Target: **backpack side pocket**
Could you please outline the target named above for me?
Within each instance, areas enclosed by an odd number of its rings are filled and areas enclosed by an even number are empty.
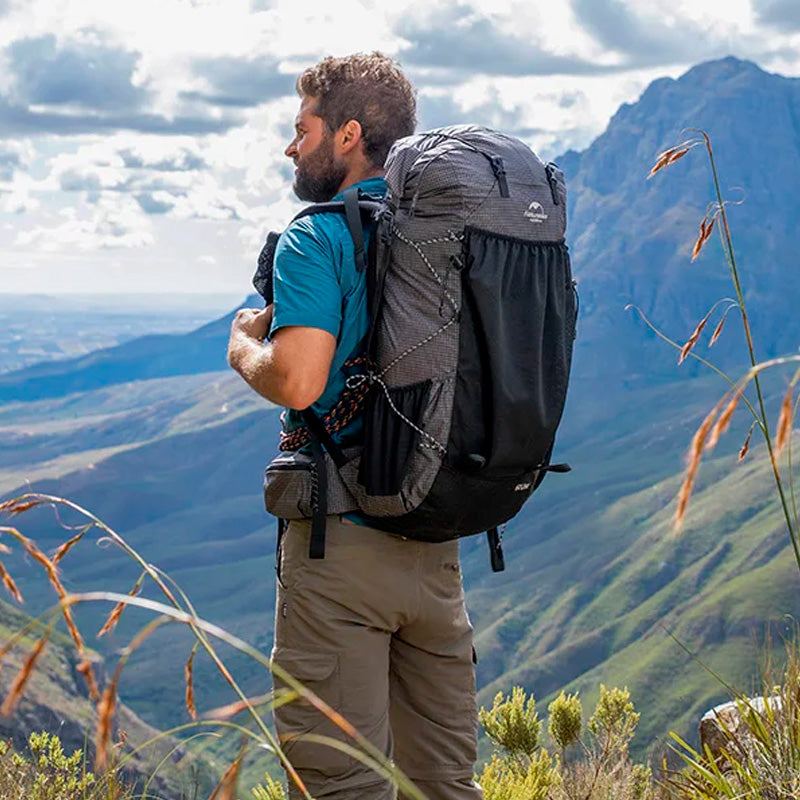
[[[458,371],[447,463],[457,469],[486,472],[488,477],[513,476],[546,464],[564,408],[573,346],[576,310],[567,247],[562,243],[528,241],[469,228],[465,231],[461,330]]]
[[[429,380],[408,386],[398,387],[376,386],[369,398],[365,421],[364,448],[361,460],[358,480],[368,495],[382,497],[399,494],[410,458],[419,441],[423,414],[428,403],[431,385]]]

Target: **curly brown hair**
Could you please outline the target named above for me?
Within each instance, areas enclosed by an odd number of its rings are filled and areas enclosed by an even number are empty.
[[[370,54],[355,54],[344,57],[328,57],[316,65],[305,70],[297,79],[296,88],[300,97],[311,97],[317,100],[315,113],[322,118],[332,133],[352,118],[361,124],[365,155],[375,167],[382,167],[391,146],[395,140],[413,133],[416,123],[416,103],[414,89],[395,61],[377,51]]]

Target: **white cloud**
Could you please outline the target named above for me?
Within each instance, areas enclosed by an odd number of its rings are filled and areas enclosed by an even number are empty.
[[[378,49],[399,57],[418,87],[423,121],[427,126],[473,120],[516,133],[547,158],[590,144],[622,102],[633,102],[653,78],[680,75],[693,63],[730,52],[786,74],[800,74],[800,38],[788,0],[729,0],[721,12],[716,0],[680,0],[656,6],[646,0],[563,0],[544,7],[524,0],[432,0],[426,6],[412,0],[342,0],[338,3],[241,0],[30,0],[10,4],[0,16],[0,137],[0,243],[7,263],[36,263],[32,278],[46,266],[64,287],[110,269],[104,251],[113,246],[126,262],[120,277],[143,287],[162,284],[167,267],[176,282],[188,283],[199,268],[208,287],[229,290],[247,278],[267,230],[282,228],[299,206],[291,191],[291,168],[284,154],[297,104],[292,87],[294,75],[322,56]],[[635,65],[660,50],[646,70]]]
[[[87,216],[83,216],[76,208],[63,208],[58,215],[62,221],[51,225],[41,225],[19,232],[14,243],[22,248],[31,247],[43,252],[56,252],[68,250],[90,251],[113,248],[140,248],[153,244],[154,240],[148,221],[138,210],[134,201],[123,194],[111,197],[103,196]]]

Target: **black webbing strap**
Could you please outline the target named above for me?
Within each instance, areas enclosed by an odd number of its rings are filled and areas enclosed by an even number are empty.
[[[312,454],[315,463],[316,479],[316,491],[315,504],[313,510],[309,555],[310,559],[323,559],[325,554],[325,536],[328,501],[328,492],[327,469],[325,457],[325,451],[327,450],[336,466],[340,468],[345,464],[347,460],[341,448],[336,444],[320,419],[311,408],[306,408],[301,413],[311,433],[311,442]]]
[[[372,267],[367,273],[368,307],[370,311],[370,322],[367,335],[367,346],[366,351],[369,358],[375,361],[375,355],[377,322],[383,302],[383,295],[385,280],[388,270],[390,255],[390,248],[387,241],[383,244],[383,257],[380,261],[377,257],[378,249],[377,236],[382,235],[380,227],[373,234],[370,240],[370,248],[375,248],[375,256],[372,262]]]
[[[316,436],[312,436],[311,441],[312,454],[315,462],[316,478],[316,493],[311,526],[311,532],[309,548],[309,559],[323,559],[325,555],[325,539],[327,508],[327,471],[323,447],[319,440]]]
[[[364,238],[359,200],[359,190],[355,187],[350,187],[343,192],[344,208],[349,231],[354,242],[354,257],[356,268],[359,272],[363,272],[367,266],[367,261],[364,242]]]
[[[499,572],[505,569],[504,559],[499,532],[497,526],[487,531],[487,536],[489,545],[491,565],[493,572]]]
[[[301,413],[312,435],[312,441],[315,439],[319,441],[323,447],[327,450],[337,467],[341,468],[347,463],[347,459],[339,446],[333,439],[321,420],[310,407],[305,409]]]

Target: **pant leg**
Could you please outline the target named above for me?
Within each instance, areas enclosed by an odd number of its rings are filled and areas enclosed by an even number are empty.
[[[410,581],[402,576],[414,565],[414,553],[405,548],[402,540],[359,526],[342,524],[338,517],[329,517],[326,534],[326,554],[323,560],[308,559],[310,527],[306,522],[291,522],[284,536],[278,592],[273,660],[326,701],[387,757],[391,754],[391,735],[389,723],[389,652],[391,636],[403,614],[402,603]],[[296,701],[275,710],[276,727],[286,754],[316,800],[393,800],[395,793],[393,787],[356,759],[332,747],[296,738],[309,733],[353,744],[353,740],[307,703]],[[294,800],[302,795],[290,782],[289,796]]]
[[[473,780],[477,749],[478,724],[474,667],[472,657],[472,629],[466,610],[459,563],[457,541],[440,544],[417,543],[421,550],[419,574],[419,603],[415,617],[396,632],[392,639],[390,654],[390,715],[393,734],[395,764],[432,800],[481,800],[483,794]]]

